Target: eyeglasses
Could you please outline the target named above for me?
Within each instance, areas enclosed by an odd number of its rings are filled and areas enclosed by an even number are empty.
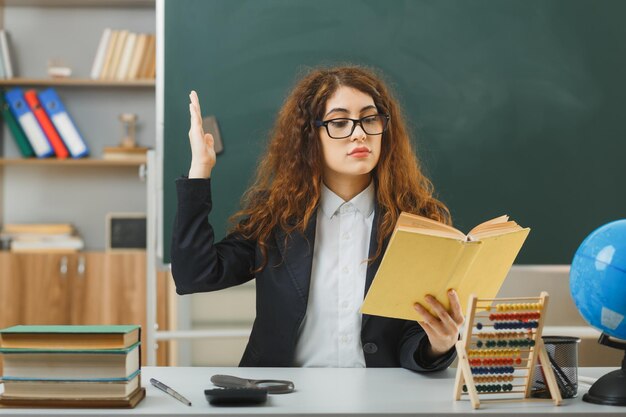
[[[386,131],[391,116],[387,114],[376,114],[374,115],[366,116],[360,119],[341,118],[337,118],[325,121],[315,121],[316,128],[324,126],[330,138],[337,139],[342,139],[350,137],[353,133],[357,125],[360,125],[364,132],[369,135],[380,135]]]

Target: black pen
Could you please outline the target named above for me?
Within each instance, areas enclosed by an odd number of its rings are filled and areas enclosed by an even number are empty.
[[[157,388],[185,404],[189,406],[193,405],[190,401],[180,394],[171,388],[159,381],[151,377],[150,382],[150,383]]]

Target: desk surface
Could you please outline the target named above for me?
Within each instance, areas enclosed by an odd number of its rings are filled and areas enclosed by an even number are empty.
[[[452,397],[455,373],[455,368],[432,374],[420,374],[397,368],[358,369],[268,368],[146,367],[142,371],[142,384],[147,390],[146,398],[133,410],[112,410],[30,409],[0,408],[0,416],[37,415],[61,415],[152,416],[194,414],[241,416],[262,415],[287,415],[328,416],[365,415],[369,416],[408,415],[462,416],[482,413],[492,416],[529,415],[538,416],[552,414],[583,416],[593,414],[626,416],[626,407],[600,406],[582,402],[582,394],[587,390],[586,386],[579,386],[579,394],[577,398],[567,400],[558,408],[548,401],[536,401],[481,404],[480,410],[473,410],[469,400],[453,401]],[[255,379],[291,379],[295,384],[297,392],[280,395],[271,395],[265,405],[248,407],[220,407],[210,406],[204,397],[203,389],[213,388],[210,377],[215,374],[226,374]],[[152,377],[157,378],[191,400],[192,406],[188,407],[152,386],[148,381]],[[579,375],[597,378],[614,368],[580,368]]]

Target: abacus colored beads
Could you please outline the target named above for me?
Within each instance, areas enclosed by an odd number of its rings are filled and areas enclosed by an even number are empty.
[[[506,329],[532,329],[538,327],[538,321],[529,321],[525,322],[521,321],[519,322],[495,322],[493,326],[495,330]],[[481,327],[482,329],[482,324]]]
[[[539,303],[509,303],[507,304],[498,304],[496,307],[496,311],[500,312],[501,311],[508,311],[537,310],[541,310],[543,304]]]
[[[483,327],[482,323],[478,322],[476,325],[476,328],[479,330],[481,330]]]
[[[527,313],[514,313],[492,314],[489,315],[489,320],[492,321],[517,320],[524,321],[532,320],[536,320],[540,318],[540,313],[536,312],[529,312]]]
[[[511,384],[491,384],[487,385],[479,384],[480,385],[476,385],[476,390],[480,393],[488,393],[501,392],[513,389]],[[464,392],[468,392],[465,389]],[[510,385],[510,389],[509,388]]]

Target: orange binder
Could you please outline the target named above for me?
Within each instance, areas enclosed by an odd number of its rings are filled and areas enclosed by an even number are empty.
[[[65,159],[69,156],[69,152],[43,107],[42,107],[38,98],[36,90],[29,90],[24,93],[25,100],[28,104],[48,139],[57,157],[61,159]]]

